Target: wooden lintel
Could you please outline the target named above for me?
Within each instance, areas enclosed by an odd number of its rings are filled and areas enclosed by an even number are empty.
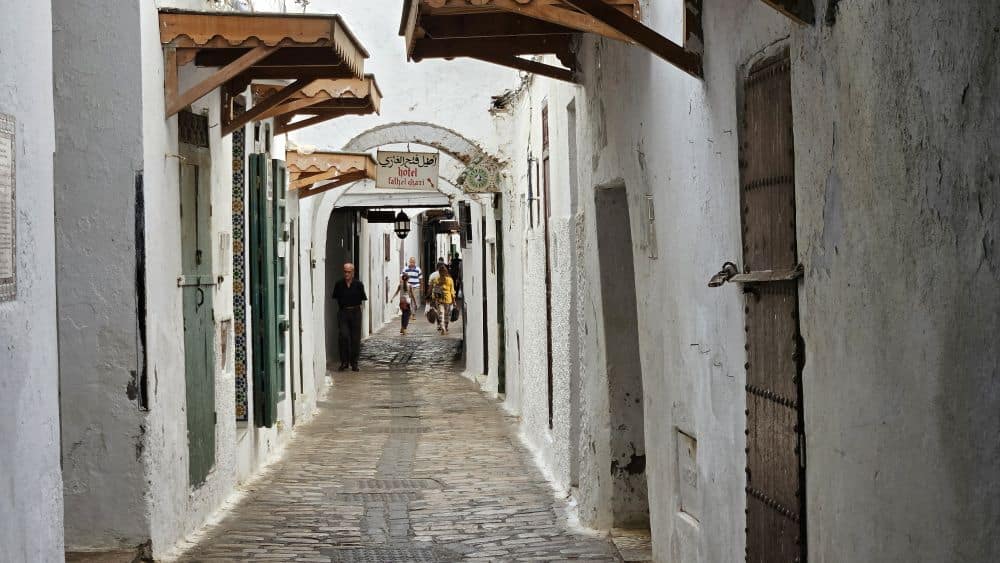
[[[301,175],[289,183],[288,190],[292,191],[310,187],[318,182],[326,180],[333,180],[343,175],[338,169],[334,168],[327,169],[329,170],[313,173],[306,173],[309,175]]]
[[[554,35],[570,33],[577,33],[577,30],[550,22],[516,13],[483,13],[481,14],[465,14],[445,16],[425,16],[421,21],[421,26],[427,35],[436,39],[453,38],[517,37],[535,35]]]
[[[306,189],[298,191],[298,198],[301,199],[322,193],[342,186],[349,183],[366,179],[367,175],[363,172],[350,172],[342,175],[332,182],[323,185],[317,188]]]
[[[179,67],[185,66],[194,60],[199,50],[198,48],[177,48],[177,63]]]
[[[291,123],[275,123],[274,134],[283,134],[333,119],[342,115],[343,114],[338,114],[334,115],[319,115],[309,118]]]
[[[293,82],[267,98],[260,103],[255,105],[245,112],[235,117],[227,124],[223,127],[221,132],[222,136],[228,135],[233,131],[260,117],[264,113],[285,101],[310,83],[311,79],[302,79]]]
[[[426,58],[441,58],[467,56],[469,57],[535,54],[560,54],[568,52],[570,48],[569,36],[559,35],[557,36],[533,36],[514,38],[491,38],[419,39],[415,40],[413,53],[411,58],[416,61]]]
[[[533,74],[537,74],[572,83],[579,83],[578,75],[574,71],[514,56],[493,56],[484,55],[471,57],[482,61],[500,65],[528,72]]]
[[[169,118],[215,89],[247,70],[255,63],[277,50],[279,46],[266,46],[262,45],[254,48],[233,62],[217,71],[174,99],[173,103],[168,103],[165,114]]]
[[[682,47],[636,20],[600,0],[565,0],[565,2],[609,25],[628,37],[633,42],[644,47],[671,64],[697,78],[702,78],[702,60],[699,54],[687,51]]]
[[[583,32],[594,33],[606,37],[627,42],[634,42],[629,36],[598,18],[586,13],[581,14],[550,3],[539,2],[527,3],[517,0],[492,0],[491,5],[499,9],[512,13],[523,15]],[[615,11],[630,19],[629,15],[621,12],[619,8],[605,4],[609,10]]]
[[[178,95],[178,83],[179,73],[176,48],[169,46],[164,49],[164,84],[165,106],[170,107],[176,103]]]
[[[290,113],[294,114],[313,105],[329,101],[332,97],[328,94],[324,92],[319,92],[316,96],[312,97],[290,100],[263,113],[258,119],[266,119]]]
[[[813,4],[813,0],[762,0],[767,4],[799,24],[811,26],[815,24],[815,13]]]

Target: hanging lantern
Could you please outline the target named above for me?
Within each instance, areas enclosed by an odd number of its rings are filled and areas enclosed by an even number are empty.
[[[409,217],[402,211],[401,211],[396,215],[394,231],[400,239],[405,239],[410,231],[411,230]]]

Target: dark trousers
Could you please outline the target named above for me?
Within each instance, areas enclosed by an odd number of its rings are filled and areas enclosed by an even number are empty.
[[[406,329],[408,326],[412,311],[411,307],[401,309],[402,313],[402,329]]]
[[[361,339],[361,332],[362,316],[360,307],[341,309],[338,314],[339,328],[339,352],[341,365],[349,365],[356,366],[360,355]]]

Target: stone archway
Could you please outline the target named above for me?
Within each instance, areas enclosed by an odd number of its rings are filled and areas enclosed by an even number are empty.
[[[441,192],[455,199],[473,199],[462,191],[462,174],[469,164],[484,163],[499,169],[502,163],[497,157],[484,150],[480,145],[455,131],[432,123],[412,122],[396,122],[377,126],[360,133],[345,144],[340,150],[351,152],[367,152],[385,145],[413,144],[437,149],[453,163],[442,168]],[[311,210],[312,257],[315,265],[311,273],[315,300],[312,304],[314,335],[325,335],[326,329],[326,278],[325,274],[326,238],[329,221],[340,197],[360,183],[355,183],[324,193],[318,197]],[[327,348],[317,339],[314,348],[314,365],[318,373],[325,373]]]
[[[378,126],[361,133],[346,143],[342,150],[356,152],[367,151],[377,147],[392,144],[411,143],[424,145],[435,148],[464,163],[489,158],[495,159],[474,142],[453,130],[429,123],[421,122],[396,122]]]

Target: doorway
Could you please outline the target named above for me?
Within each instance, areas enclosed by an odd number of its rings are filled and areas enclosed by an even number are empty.
[[[623,184],[596,190],[596,216],[607,377],[610,410],[612,501],[613,526],[617,528],[648,528],[649,520],[644,432],[643,388],[639,346],[633,248],[626,188]]]
[[[781,55],[755,64],[745,82],[741,143],[741,212],[744,271],[758,281],[744,285],[746,346],[746,504],[746,561],[806,561],[805,448],[801,373],[804,361],[803,344],[799,329],[797,248],[790,62],[787,51]]]
[[[338,308],[331,296],[334,284],[342,278],[342,268],[344,263],[354,261],[356,253],[357,238],[355,234],[356,230],[356,214],[353,210],[341,209],[335,209],[331,214],[328,224],[327,232],[325,274],[326,280],[326,293],[323,297],[325,316],[325,326],[327,358],[327,370],[339,363],[339,325],[337,321],[337,314]]]
[[[181,262],[182,272],[180,283],[182,288],[186,398],[186,408],[189,454],[189,484],[193,487],[202,486],[215,463],[215,331],[213,305],[215,282],[212,265],[211,222],[211,158],[207,143],[207,119],[204,119],[205,143],[199,142],[201,135],[192,135],[187,140],[181,132],[178,152],[181,156],[180,169]],[[201,129],[202,116],[186,114],[179,118],[191,123],[191,129]]]

